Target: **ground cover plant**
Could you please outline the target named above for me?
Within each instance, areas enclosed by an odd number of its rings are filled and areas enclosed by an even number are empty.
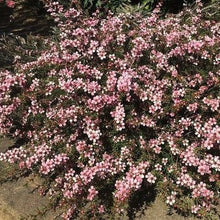
[[[122,14],[114,15],[110,13],[105,17],[97,12],[90,16],[84,14],[77,1],[73,1],[72,7],[67,9],[57,2],[49,1],[46,6],[57,24],[54,36],[44,42],[46,48],[36,61],[24,63],[16,59],[15,73],[8,70],[0,71],[0,133],[23,140],[25,144],[0,154],[0,160],[17,163],[21,170],[38,173],[48,181],[41,194],[48,193],[55,204],[66,210],[63,215],[63,219],[73,219],[78,215],[92,219],[101,219],[108,213],[114,220],[114,214],[120,215],[126,211],[136,195],[154,189],[157,193],[161,192],[169,206],[185,214],[194,214],[200,217],[213,218],[218,200],[220,183],[219,178],[220,163],[219,152],[220,133],[219,120],[219,106],[220,102],[219,89],[219,50],[220,42],[219,23],[213,18],[204,18],[202,11],[202,3],[198,0],[195,9],[185,8],[183,12],[160,19],[160,3],[149,17],[144,17],[139,14]]]

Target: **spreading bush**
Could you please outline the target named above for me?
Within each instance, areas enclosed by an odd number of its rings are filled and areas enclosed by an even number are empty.
[[[220,129],[219,124],[219,65],[219,23],[213,20],[204,20],[201,11],[202,5],[198,0],[196,10],[186,9],[177,15],[159,19],[160,4],[149,17],[143,17],[139,14],[129,14],[109,15],[105,18],[100,18],[98,11],[90,17],[85,16],[81,10],[73,7],[65,10],[58,2],[47,3],[48,10],[57,22],[56,36],[44,42],[48,47],[36,61],[23,64],[18,61],[15,73],[4,71],[0,72],[0,133],[25,140],[24,145],[1,154],[0,159],[13,163],[17,163],[21,169],[38,173],[49,180],[48,193],[54,202],[65,209],[64,218],[71,219],[79,215],[90,218],[99,219],[105,214],[123,213],[128,210],[132,200],[138,193],[153,189],[164,195],[169,206],[187,214],[192,213],[198,216],[212,216],[218,201],[220,160],[219,156]]]

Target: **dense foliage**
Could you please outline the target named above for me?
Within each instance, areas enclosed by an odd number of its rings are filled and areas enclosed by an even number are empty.
[[[12,149],[0,155],[0,160],[19,164],[20,169],[30,170],[50,179],[49,194],[54,201],[65,209],[64,218],[71,219],[78,215],[97,218],[109,213],[113,215],[124,213],[137,193],[153,188],[164,195],[169,206],[187,214],[192,213],[199,216],[211,216],[218,202],[220,161],[219,154],[220,131],[219,122],[220,97],[219,92],[219,50],[220,42],[219,23],[213,20],[207,20],[203,18],[201,1],[197,1],[196,10],[186,9],[176,16],[167,16],[164,20],[159,19],[160,4],[149,17],[143,17],[139,14],[129,14],[109,15],[105,18],[100,18],[98,12],[89,17],[73,4],[71,8],[65,9],[57,2],[47,3],[48,10],[57,22],[56,36],[45,42],[47,48],[36,61],[23,64],[17,60],[16,72],[0,71],[0,133],[18,138],[24,139],[26,144],[18,148]]]
[[[100,11],[105,12],[109,10],[114,13],[117,12],[123,12],[136,11],[140,12],[144,14],[147,12],[151,11],[156,7],[158,3],[162,2],[162,5],[161,10],[165,13],[177,13],[181,11],[183,9],[184,5],[191,5],[195,3],[195,0],[162,0],[164,1],[158,0],[82,0],[78,1],[78,3],[83,9],[88,11],[91,13],[95,11],[96,11],[99,7]],[[59,0],[62,4],[68,7],[74,1],[68,0]],[[210,0],[202,0],[203,3],[209,3],[212,1]],[[44,0],[42,1],[46,1],[48,0]]]

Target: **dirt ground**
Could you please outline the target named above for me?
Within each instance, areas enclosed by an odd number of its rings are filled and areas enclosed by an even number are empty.
[[[49,200],[45,197],[41,197],[35,190],[40,180],[29,176],[30,177],[23,177],[16,180],[4,182],[0,185],[0,220],[26,220],[24,219],[33,220],[57,220],[61,217],[55,217],[59,215],[52,210],[48,212],[46,216],[42,217],[36,217],[35,215],[41,211],[49,204]],[[165,204],[158,198],[156,198],[152,205],[148,207],[145,211],[143,215],[138,215],[134,220],[186,220],[195,220],[195,218],[185,218],[176,214],[171,215],[167,215],[167,208]],[[0,165],[0,180],[5,180],[12,174],[16,171],[15,167],[9,165],[1,162]],[[5,151],[13,142],[9,140],[5,139],[0,141],[0,152]],[[121,220],[127,220],[126,216],[125,218],[121,218]]]
[[[33,220],[37,219],[42,220],[53,220],[58,214],[53,211],[47,212],[46,216],[37,217],[35,216],[46,209],[44,208],[49,206],[49,202],[48,198],[40,196],[38,192],[37,193],[37,188],[40,183],[40,179],[34,176],[22,177],[17,179],[15,174],[17,170],[14,166],[0,161],[0,220]],[[2,139],[0,142],[0,152],[4,152],[9,146],[13,144],[13,141],[6,139]],[[11,179],[9,178],[13,175],[15,178]]]

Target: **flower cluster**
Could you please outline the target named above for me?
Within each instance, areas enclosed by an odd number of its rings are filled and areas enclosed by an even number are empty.
[[[0,3],[5,2],[6,6],[10,8],[14,8],[15,4],[16,3],[12,0],[7,0],[3,1],[5,0],[0,0]]]
[[[23,64],[17,62],[15,72],[0,71],[0,133],[25,140],[25,145],[0,154],[0,160],[17,163],[21,169],[29,169],[43,176],[51,176],[49,194],[67,211],[62,215],[66,219],[70,219],[80,214],[85,213],[96,217],[111,210],[125,210],[132,195],[148,187],[157,187],[166,198],[166,203],[175,208],[201,216],[215,206],[218,197],[220,164],[219,151],[220,136],[219,117],[220,103],[219,88],[219,49],[220,44],[219,31],[219,23],[203,18],[200,1],[197,1],[197,10],[185,9],[184,13],[160,19],[158,6],[147,18],[137,14],[108,15],[104,18],[97,13],[89,17],[76,7],[66,9],[57,2],[49,1],[47,7],[57,24],[54,38],[45,42],[45,49],[37,60]],[[186,204],[182,197],[187,197],[190,202]],[[86,211],[84,209],[85,203],[89,204]]]
[[[126,177],[125,177],[121,180],[117,180],[115,184],[116,190],[115,195],[114,195],[116,199],[122,202],[123,201],[128,198],[132,190],[137,190],[140,188],[144,178],[145,178],[145,174],[146,170],[149,166],[149,163],[147,162],[142,162],[136,167],[131,166],[129,171],[126,173]],[[149,172],[146,176],[147,180],[150,182],[151,182],[152,176],[151,177]],[[154,176],[153,178],[153,179],[155,183]]]

